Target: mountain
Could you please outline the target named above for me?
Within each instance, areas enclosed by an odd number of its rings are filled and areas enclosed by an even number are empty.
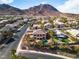
[[[61,14],[60,15],[60,16],[64,16],[71,17],[79,17],[79,14],[75,14],[69,13],[63,13]]]
[[[27,15],[39,16],[37,15],[42,16],[55,16],[53,15],[58,16],[60,13],[57,9],[52,6],[48,4],[40,4],[40,5],[32,7],[28,9],[24,10]]]
[[[31,7],[27,9],[23,10],[20,9],[9,5],[7,4],[0,4],[0,15],[21,15],[34,16],[69,16],[70,17],[79,16],[79,14],[75,14],[67,13],[62,13],[59,11],[54,7],[48,4],[41,4],[37,6]]]
[[[0,15],[19,15],[24,14],[24,11],[14,7],[7,4],[0,4]]]

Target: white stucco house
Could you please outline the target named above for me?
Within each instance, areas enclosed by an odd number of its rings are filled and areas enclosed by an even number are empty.
[[[64,27],[64,23],[59,21],[61,19],[56,19],[58,20],[54,20],[54,25],[57,25],[59,29],[60,28],[63,28]]]
[[[46,39],[46,33],[41,29],[36,29],[38,30],[34,30],[33,33],[33,37],[36,39]]]
[[[56,34],[57,37],[63,39],[61,38],[66,39],[68,38],[68,36],[59,30],[54,30]]]

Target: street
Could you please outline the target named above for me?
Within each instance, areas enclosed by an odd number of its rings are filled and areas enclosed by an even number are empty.
[[[0,59],[9,59],[10,55],[10,51],[13,49],[16,49],[20,40],[20,39],[24,33],[26,31],[27,27],[25,24],[21,29],[21,31],[15,34],[19,36],[16,38],[15,37],[15,41],[7,45],[5,45],[7,46],[2,49],[0,49]]]

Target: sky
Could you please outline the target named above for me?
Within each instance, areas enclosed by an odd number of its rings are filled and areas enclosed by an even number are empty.
[[[59,10],[61,12],[68,13],[72,13],[79,14],[79,6],[78,8],[79,4],[79,0],[0,0],[0,4],[5,4],[3,3],[8,4],[15,7],[22,9],[27,9],[31,7],[36,6],[40,4],[49,4],[53,6]]]

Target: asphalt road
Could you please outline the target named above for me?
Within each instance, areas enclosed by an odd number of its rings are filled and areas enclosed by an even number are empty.
[[[7,45],[2,49],[0,49],[0,59],[9,59],[10,53],[10,52],[12,49],[16,49],[20,40],[22,36],[26,30],[27,29],[27,25],[24,25],[21,29],[21,31],[15,34],[19,36],[16,38],[15,37],[15,41]]]

